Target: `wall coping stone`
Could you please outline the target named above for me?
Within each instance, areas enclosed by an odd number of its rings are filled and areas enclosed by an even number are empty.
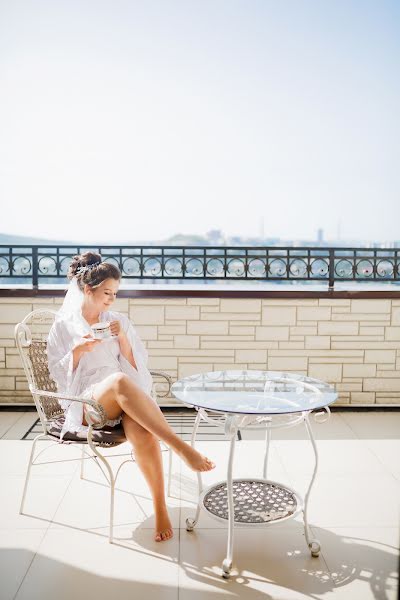
[[[400,298],[400,285],[375,286],[367,283],[352,286],[342,287],[337,286],[333,289],[323,286],[314,285],[310,286],[298,285],[285,286],[259,285],[250,284],[242,285],[196,285],[184,284],[180,285],[166,284],[142,285],[121,285],[117,296],[121,298],[158,297],[180,297],[257,298],[287,298],[291,299],[304,298],[349,299],[363,299],[382,298],[393,299]],[[17,287],[0,286],[0,298],[25,297],[64,297],[66,285],[41,286],[39,289],[21,285]]]

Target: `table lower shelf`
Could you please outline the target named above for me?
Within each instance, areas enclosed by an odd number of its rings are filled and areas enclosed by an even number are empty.
[[[262,479],[251,478],[247,479],[233,479],[234,526],[267,525],[280,522],[295,517],[302,509],[303,503],[299,495],[293,490],[277,482]],[[228,514],[227,482],[223,481],[213,485],[202,492],[200,499],[200,505],[210,516],[220,521],[228,522]]]

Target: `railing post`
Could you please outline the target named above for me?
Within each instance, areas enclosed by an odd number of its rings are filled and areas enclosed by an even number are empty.
[[[32,246],[32,285],[34,289],[38,289],[38,247],[36,246]]]
[[[329,289],[333,291],[335,278],[334,277],[334,249],[330,248],[329,251],[329,273],[328,271],[329,277]]]

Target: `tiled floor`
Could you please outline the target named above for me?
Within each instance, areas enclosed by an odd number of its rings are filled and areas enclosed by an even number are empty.
[[[78,450],[44,442],[38,444],[39,450],[46,448],[41,460],[55,462],[34,468],[24,515],[19,515],[18,510],[32,438],[22,439],[38,418],[35,413],[0,412],[0,600],[93,598],[123,600],[127,598],[202,600],[215,598],[268,599],[342,598],[346,600],[393,599],[397,597],[400,481],[400,412],[333,412],[330,422],[313,425],[319,453],[319,471],[310,497],[309,518],[314,535],[321,541],[322,550],[319,558],[312,558],[306,545],[301,517],[264,528],[237,528],[235,532],[234,569],[230,580],[221,579],[221,563],[226,551],[226,528],[203,512],[193,533],[186,532],[184,519],[195,511],[197,477],[175,457],[173,462],[172,495],[168,502],[175,531],[173,540],[159,544],[152,539],[153,517],[149,492],[135,463],[122,468],[116,499],[116,540],[112,546],[107,541],[107,512],[108,490],[92,461],[85,466],[85,480],[79,478]],[[271,449],[269,478],[289,485],[304,495],[312,473],[313,455],[304,427],[275,431]],[[264,445],[259,432],[247,431],[236,445],[235,477],[261,476]],[[225,477],[229,442],[223,436],[204,428],[198,447],[217,462],[217,468],[203,477],[206,486]],[[192,418],[173,415],[169,419],[177,432],[189,438]],[[129,448],[125,445],[114,450],[113,465],[124,459],[117,455]],[[165,468],[167,472],[168,456],[164,452]]]

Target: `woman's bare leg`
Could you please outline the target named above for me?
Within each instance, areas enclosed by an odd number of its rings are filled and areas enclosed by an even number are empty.
[[[169,518],[165,497],[163,465],[159,442],[153,434],[131,419],[128,415],[123,414],[123,425],[126,437],[133,447],[136,461],[144,476],[150,489],[152,495],[155,515],[155,541],[163,541],[169,539],[173,536],[173,532],[171,522]]]
[[[138,423],[157,438],[162,440],[169,446],[195,471],[207,471],[214,468],[214,463],[205,457],[176,435],[166,420],[159,406],[137,385],[123,373],[117,373],[109,376],[96,386],[93,395],[94,399],[104,406],[109,419],[117,418],[124,411],[130,418]]]

